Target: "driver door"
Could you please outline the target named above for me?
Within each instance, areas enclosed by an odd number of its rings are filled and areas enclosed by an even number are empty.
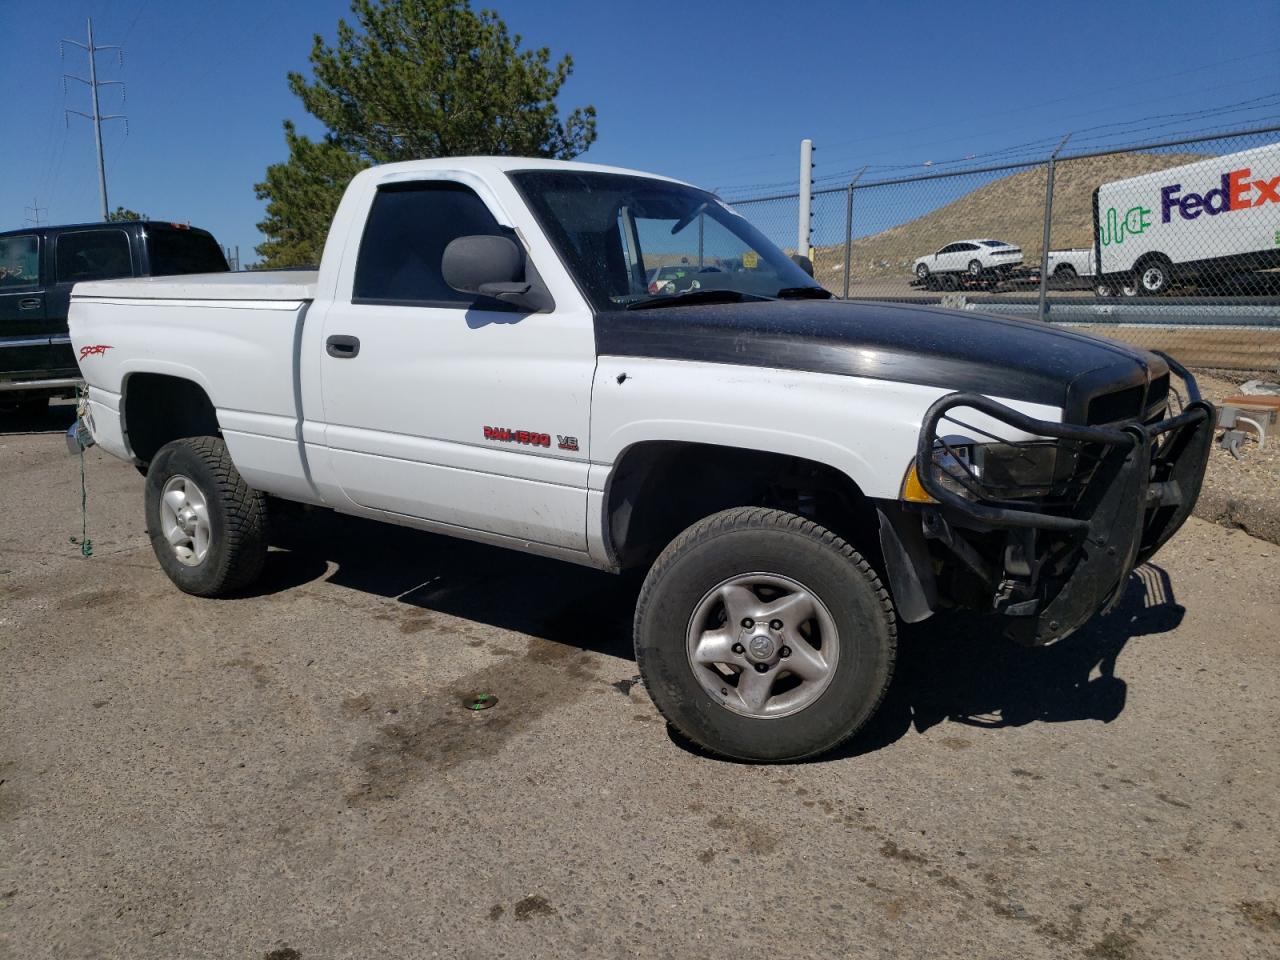
[[[443,280],[440,261],[445,247],[457,237],[480,234],[514,235],[473,188],[448,179],[389,182],[376,187],[352,270],[344,263],[334,301],[324,317],[319,364],[329,464],[343,495],[359,508],[431,521],[461,533],[493,534],[575,551],[586,549],[587,451],[590,391],[596,358],[593,328],[585,305],[565,298],[549,311],[532,313],[451,289]]]

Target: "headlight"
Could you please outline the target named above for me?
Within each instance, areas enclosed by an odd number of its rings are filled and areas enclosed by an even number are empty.
[[[933,478],[945,489],[970,500],[989,499],[1003,500],[1043,497],[1050,493],[1056,469],[1057,445],[1052,441],[976,444],[948,438],[945,444],[940,440],[935,442],[932,461]],[[910,502],[927,503],[936,502],[921,485],[914,459],[908,469],[902,485],[901,499]]]
[[[1044,497],[1049,495],[1055,475],[1058,445],[1051,441],[1044,442],[1004,443],[983,444],[976,447],[977,463],[980,469],[984,494],[997,499],[1011,499]]]

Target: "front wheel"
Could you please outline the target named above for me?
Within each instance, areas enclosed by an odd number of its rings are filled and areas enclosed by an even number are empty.
[[[916,266],[916,275],[919,281],[927,281],[930,275],[929,267],[925,264],[922,263]]]
[[[222,440],[211,436],[180,439],[163,446],[151,461],[145,482],[145,504],[148,533],[156,556],[164,572],[182,591],[205,598],[229,595],[251,583],[262,570],[267,549],[265,496],[244,484]]]
[[[636,658],[650,696],[664,717],[689,739],[712,752],[737,759],[768,762],[799,760],[826,752],[852,737],[875,712],[888,686],[896,654],[896,630],[892,603],[871,567],[850,545],[820,525],[792,513],[746,506],[717,513],[691,526],[663,551],[646,578],[637,607],[635,626]]]
[[[983,271],[983,267],[980,261],[975,259],[970,261],[968,264],[968,274],[974,278],[980,277]]]

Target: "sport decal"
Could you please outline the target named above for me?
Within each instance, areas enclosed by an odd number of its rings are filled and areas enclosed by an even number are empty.
[[[109,345],[97,344],[81,347],[79,354],[79,360],[83,362],[88,356],[103,355],[108,350],[113,348]]]

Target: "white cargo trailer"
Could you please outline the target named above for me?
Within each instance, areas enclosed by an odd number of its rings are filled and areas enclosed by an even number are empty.
[[[1119,286],[1132,284],[1139,294],[1156,294],[1166,291],[1173,282],[1205,275],[1238,273],[1280,266],[1280,142],[1102,185],[1094,191],[1095,248],[1098,252],[1100,281]]]

